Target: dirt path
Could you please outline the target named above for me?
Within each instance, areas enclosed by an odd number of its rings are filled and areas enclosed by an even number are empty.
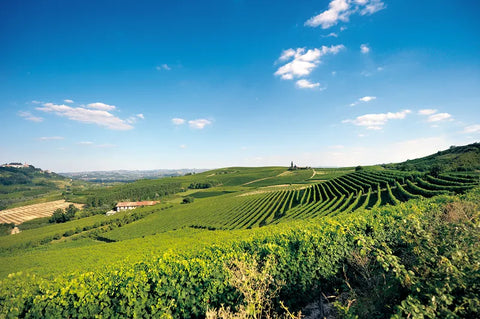
[[[315,169],[312,169],[313,173],[311,177],[308,179],[312,179],[316,174],[316,173]]]
[[[255,180],[242,184],[242,186],[248,185],[256,182],[265,180],[270,179],[278,176],[273,176],[275,177],[268,177]]]

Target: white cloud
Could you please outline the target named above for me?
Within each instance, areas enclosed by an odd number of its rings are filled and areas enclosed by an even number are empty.
[[[340,21],[345,22],[349,21],[349,16],[357,12],[361,15],[370,15],[385,8],[385,4],[380,0],[332,0],[329,4],[329,8],[321,13],[311,18],[305,22],[305,26],[316,27],[321,26],[324,30],[335,25]]]
[[[50,137],[43,137],[37,138],[41,141],[59,140],[63,140],[64,138],[65,137],[57,136],[52,136]]]
[[[278,69],[274,74],[285,80],[291,80],[296,77],[301,77],[309,75],[320,63],[323,55],[330,54],[336,54],[340,51],[345,48],[342,44],[328,47],[323,45],[319,50],[318,48],[310,49],[306,51],[305,48],[298,48],[295,50],[291,48],[282,52],[279,61],[286,61],[294,58],[290,62],[285,64]]]
[[[184,144],[180,145],[179,147],[183,149],[187,148],[188,147]]]
[[[387,7],[385,5],[381,0],[372,0],[367,4],[366,4],[364,8],[360,10],[360,15],[370,15],[379,11]]]
[[[423,115],[431,115],[436,113],[438,111],[435,109],[423,109],[418,111],[418,114]]]
[[[185,119],[179,118],[174,118],[170,121],[175,125],[181,125],[185,123],[186,122]]]
[[[139,119],[144,119],[144,115],[142,114],[138,114],[134,116],[131,116],[125,120],[127,123],[132,124],[136,123]]]
[[[68,119],[84,123],[88,123],[95,124],[114,130],[129,130],[134,128],[125,121],[104,110],[96,110],[88,109],[80,107],[72,107],[65,105],[58,105],[51,103],[44,103],[42,107],[35,108],[40,111],[47,112],[52,112],[59,116],[68,118]]]
[[[195,119],[197,120],[192,120],[188,121],[190,127],[194,129],[203,129],[206,125],[210,125],[212,122],[206,119]]]
[[[21,117],[25,118],[27,120],[35,122],[42,122],[44,118],[35,116],[34,115],[27,111],[19,111],[18,114]]]
[[[368,45],[364,44],[361,44],[360,49],[360,50],[362,54],[366,54],[370,52],[370,47],[369,49]]]
[[[64,103],[74,103],[74,101],[70,99],[66,99],[65,98]]]
[[[89,141],[80,141],[82,142],[78,142],[78,144],[83,145],[90,145],[95,144],[93,142]]]
[[[95,103],[93,103],[87,104],[87,107],[100,110],[109,111],[116,109],[116,106],[112,105],[104,104],[106,103],[97,102]]]
[[[366,96],[358,99],[360,100],[358,101],[367,102],[368,102],[376,99],[376,97],[374,96]]]
[[[305,25],[313,27],[316,27],[320,25],[324,30],[332,26],[337,24],[339,20],[342,21],[348,21],[348,16],[352,13],[349,11],[350,7],[349,1],[345,0],[332,0],[329,4],[329,8],[325,11],[318,15],[311,18],[305,22]]]
[[[338,36],[338,34],[334,32],[332,32],[322,37],[333,37],[337,38]]]
[[[354,106],[360,104],[358,103],[362,102],[366,103],[374,100],[377,98],[374,96],[365,96],[360,98],[355,102],[351,103],[350,106]]]
[[[159,66],[156,66],[156,68],[158,71],[167,70],[167,71],[171,70],[171,67],[166,64],[163,64]]]
[[[463,133],[468,134],[476,133],[480,133],[480,125],[478,124],[474,124],[476,125],[471,125],[464,128]]]
[[[299,88],[305,89],[306,88],[311,89],[318,88],[320,87],[320,83],[311,83],[310,81],[303,79],[296,81],[296,86]]]
[[[42,104],[43,102],[35,100],[32,100],[31,103],[34,104]]]
[[[373,114],[367,114],[360,116],[353,120],[350,119],[342,121],[342,123],[351,123],[355,125],[365,127],[370,130],[381,130],[386,123],[390,120],[399,119],[404,119],[408,113],[412,112],[409,110],[404,110],[399,112],[393,113],[393,112]]]
[[[438,113],[429,116],[427,121],[430,122],[436,122],[445,120],[451,118],[451,114],[447,113]]]

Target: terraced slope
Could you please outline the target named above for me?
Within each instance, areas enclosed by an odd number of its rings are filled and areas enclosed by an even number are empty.
[[[206,229],[246,229],[295,220],[313,219],[350,213],[360,208],[370,209],[384,205],[396,205],[414,198],[429,197],[441,194],[454,193],[461,193],[479,184],[474,176],[457,179],[453,176],[447,175],[436,178],[397,171],[373,171],[364,170],[348,174],[316,184],[260,188],[252,191],[215,196],[215,200],[208,198],[199,198],[193,204],[183,205],[166,210],[159,214],[153,214],[144,219],[107,233],[104,236],[117,241],[187,227]]]

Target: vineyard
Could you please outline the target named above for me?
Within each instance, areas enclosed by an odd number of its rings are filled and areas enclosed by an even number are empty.
[[[479,252],[472,243],[478,243],[479,171],[413,171],[372,167],[288,170],[280,167],[250,168],[232,167],[179,177],[141,181],[121,185],[72,190],[67,196],[89,205],[72,220],[58,224],[28,222],[19,234],[3,236],[0,244],[0,317],[168,317],[181,318],[202,317],[225,306],[237,312],[243,304],[248,310],[260,306],[246,304],[248,299],[243,290],[233,284],[231,277],[239,273],[270,282],[257,284],[274,290],[265,293],[272,308],[281,313],[280,299],[294,312],[315,298],[335,308],[338,316],[368,318],[373,311],[379,318],[391,316],[470,317],[480,309],[478,297]],[[110,216],[101,213],[103,208],[109,210],[117,200],[159,199],[160,204],[117,213]],[[45,216],[37,204],[0,212],[1,220],[21,223],[27,215]],[[46,207],[54,205],[69,205],[61,200],[42,204]]]
[[[305,186],[285,186],[273,189],[264,188],[262,192],[256,191],[247,192],[240,195],[229,195],[216,198],[215,202],[203,202],[195,206],[196,213],[192,214],[189,206],[175,211],[175,216],[163,216],[160,230],[164,230],[188,226],[199,228],[216,229],[240,229],[257,227],[295,220],[315,219],[327,216],[333,216],[347,214],[361,208],[370,209],[385,205],[396,205],[414,198],[429,197],[444,194],[455,194],[462,193],[478,185],[478,178],[473,176],[459,178],[452,175],[444,175],[435,177],[389,170],[362,170],[337,177],[323,182]],[[157,225],[153,220],[147,220],[150,224]],[[115,238],[118,231],[111,235]]]

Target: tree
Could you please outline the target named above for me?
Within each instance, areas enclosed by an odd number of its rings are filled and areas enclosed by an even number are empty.
[[[192,203],[194,202],[194,198],[189,196],[184,198],[183,197],[182,204],[187,204]]]
[[[49,220],[50,223],[62,223],[67,221],[68,220],[67,217],[64,212],[63,209],[59,208],[55,210],[53,214]]]
[[[434,177],[438,177],[444,170],[444,168],[443,166],[439,164],[436,164],[431,167],[429,174]]]
[[[363,167],[359,165],[360,166],[355,167],[355,171],[359,171],[363,169]]]
[[[70,204],[65,210],[65,214],[68,219],[68,220],[72,219],[79,210],[79,209],[72,204]]]

